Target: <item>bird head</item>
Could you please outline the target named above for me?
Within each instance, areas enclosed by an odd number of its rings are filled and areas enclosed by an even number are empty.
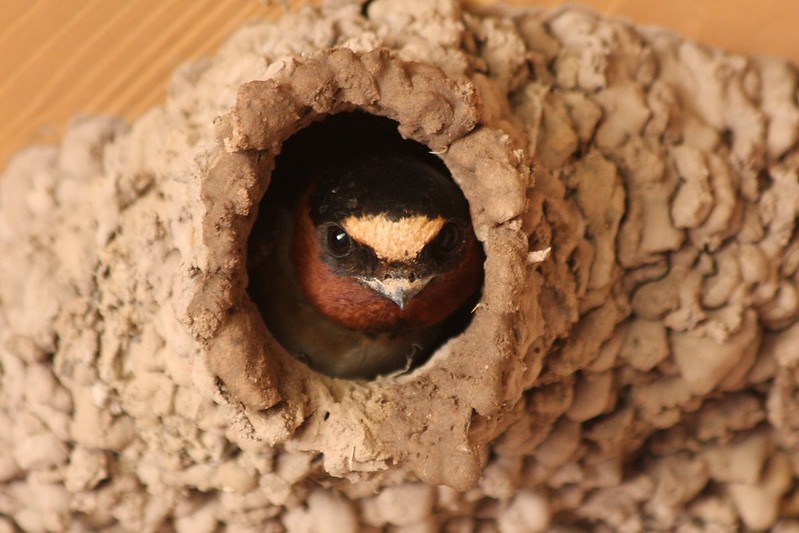
[[[472,229],[467,204],[460,190],[441,166],[411,154],[383,154],[354,159],[329,167],[313,183],[301,202],[296,221],[293,254],[298,280],[307,298],[323,314],[353,329],[379,331],[392,330],[402,323],[432,325],[443,321],[475,293],[480,284],[482,253]]]

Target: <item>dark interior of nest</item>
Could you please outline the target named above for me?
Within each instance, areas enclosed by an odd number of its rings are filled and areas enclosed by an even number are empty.
[[[268,189],[259,205],[258,215],[248,240],[248,294],[259,310],[267,328],[274,332],[269,316],[272,294],[259,288],[258,277],[263,275],[263,264],[278,261],[277,243],[286,223],[285,217],[290,216],[313,177],[326,168],[343,160],[364,154],[403,154],[422,159],[452,179],[451,174],[441,159],[423,144],[402,138],[398,131],[398,123],[389,119],[361,112],[348,112],[329,116],[299,131],[284,142],[275,163]],[[483,272],[481,267],[479,288],[463,305],[444,322],[433,348],[419,354],[403,368],[397,369],[392,375],[404,373],[420,366],[447,340],[462,333],[471,321],[473,309],[479,300],[482,289]],[[302,356],[295,353],[296,358],[303,360]]]

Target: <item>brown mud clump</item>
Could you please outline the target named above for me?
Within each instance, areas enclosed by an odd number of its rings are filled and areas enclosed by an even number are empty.
[[[727,55],[659,30],[639,29],[580,10],[473,13],[448,0],[376,0],[366,3],[340,1],[243,28],[211,59],[181,69],[173,79],[169,100],[132,124],[97,117],[75,121],[60,146],[33,147],[18,154],[0,177],[0,426],[0,532],[77,530],[288,531],[721,531],[799,528],[799,419],[797,413],[799,272],[799,114],[796,70],[783,61]],[[463,193],[485,258],[480,297],[431,357],[407,372],[346,381],[318,373],[285,352],[266,326],[249,267],[266,199],[281,185],[280,156],[311,130],[318,148],[326,138],[350,134],[338,119],[361,116],[439,158]]]

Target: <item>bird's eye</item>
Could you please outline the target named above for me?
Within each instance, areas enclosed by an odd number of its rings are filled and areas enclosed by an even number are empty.
[[[437,253],[443,256],[447,256],[456,252],[460,247],[463,241],[463,234],[459,225],[452,221],[449,221],[443,226],[435,240],[435,249]]]
[[[327,245],[328,249],[333,256],[339,258],[344,257],[349,254],[352,248],[352,240],[347,232],[339,226],[333,224],[328,227],[327,232]]]

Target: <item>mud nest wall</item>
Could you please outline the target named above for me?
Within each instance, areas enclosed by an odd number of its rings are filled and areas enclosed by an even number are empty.
[[[132,124],[101,118],[77,119],[60,146],[33,147],[15,156],[0,181],[0,428],[0,531],[60,531],[72,528],[199,531],[379,531],[504,531],[729,531],[741,528],[799,529],[799,418],[796,405],[799,355],[799,238],[795,232],[799,198],[797,72],[783,61],[725,55],[659,30],[638,29],[579,10],[471,13],[448,1],[375,0],[366,4],[342,2],[242,28],[214,57],[176,72],[167,103]],[[484,290],[467,329],[410,374],[351,382],[320,376],[286,354],[272,338],[247,294],[246,244],[282,143],[317,120],[351,110],[396,120],[401,134],[439,154],[468,199],[476,232],[486,254]]]

